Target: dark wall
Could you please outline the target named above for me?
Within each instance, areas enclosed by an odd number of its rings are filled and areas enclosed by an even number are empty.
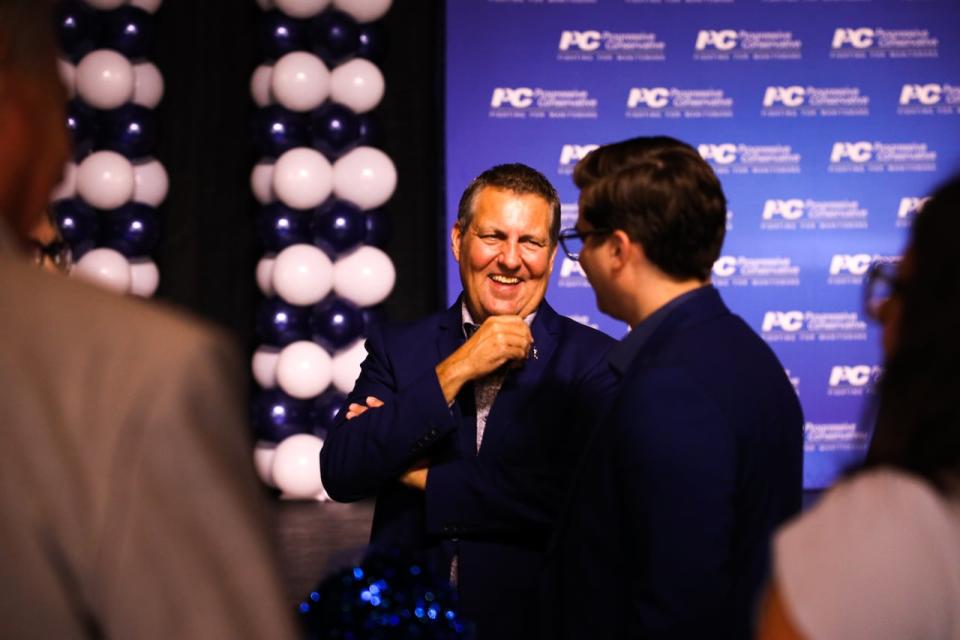
[[[247,344],[253,345],[253,317],[260,295],[254,280],[255,265],[261,254],[254,232],[254,217],[258,206],[249,189],[249,174],[257,158],[249,143],[248,122],[254,106],[249,93],[250,74],[261,61],[254,37],[259,10],[254,0],[207,0],[192,2],[169,0],[157,13],[157,40],[153,58],[165,77],[166,92],[158,111],[162,129],[157,155],[170,174],[170,195],[161,210],[164,219],[163,238],[156,257],[162,275],[158,298],[187,308],[231,330]],[[442,307],[444,299],[441,251],[445,251],[441,189],[440,24],[439,3],[400,2],[381,20],[388,51],[379,63],[386,79],[386,96],[375,112],[384,129],[383,148],[396,163],[399,177],[397,191],[385,208],[393,220],[393,239],[387,249],[398,271],[397,285],[384,305],[388,319],[410,320]]]

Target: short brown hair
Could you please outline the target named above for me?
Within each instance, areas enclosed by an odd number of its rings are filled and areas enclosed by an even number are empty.
[[[521,195],[532,194],[543,198],[551,208],[552,216],[549,232],[550,246],[555,246],[558,240],[561,217],[559,196],[555,188],[544,175],[529,166],[519,163],[510,163],[495,166],[483,172],[470,183],[462,194],[459,204],[457,222],[461,229],[466,229],[471,224],[476,195],[483,189],[488,187],[505,190]]]
[[[591,152],[576,165],[573,176],[576,186],[581,190],[580,209],[585,219],[598,229],[624,230],[631,240],[640,244],[649,260],[663,272],[674,278],[708,280],[713,265],[720,253],[726,229],[726,199],[718,179],[710,167],[690,145],[666,136],[636,138],[603,146]]]

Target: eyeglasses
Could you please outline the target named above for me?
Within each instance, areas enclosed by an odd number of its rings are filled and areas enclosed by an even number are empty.
[[[34,262],[39,268],[46,268],[49,264],[58,271],[64,273],[68,272],[72,264],[72,252],[69,245],[62,240],[57,239],[47,244],[44,244],[38,241],[32,241],[32,254]]]
[[[865,278],[864,287],[864,309],[867,315],[875,320],[880,320],[880,314],[885,304],[894,296],[902,292],[903,284],[898,275],[898,263],[887,261],[875,261],[869,268]]]
[[[559,238],[562,247],[568,258],[574,261],[578,261],[584,245],[586,238],[593,236],[599,236],[611,234],[612,229],[597,229],[585,231],[581,231],[574,228],[571,228],[560,231]]]

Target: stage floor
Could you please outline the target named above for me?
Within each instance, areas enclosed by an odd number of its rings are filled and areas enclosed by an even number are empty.
[[[292,603],[299,603],[321,579],[332,572],[360,559],[368,541],[373,511],[373,501],[365,501],[349,504],[309,502],[305,501],[285,501],[277,499],[272,503],[273,521],[279,545],[282,569],[288,595]]]

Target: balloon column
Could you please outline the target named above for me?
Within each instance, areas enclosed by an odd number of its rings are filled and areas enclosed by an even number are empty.
[[[157,67],[146,59],[154,39],[154,15],[162,0],[66,0],[58,3],[56,15],[58,36],[63,56],[58,65],[69,96],[66,123],[73,142],[73,158],[64,171],[65,178],[52,195],[51,211],[61,234],[72,250],[74,265],[70,274],[122,293],[151,297],[159,284],[159,272],[150,255],[160,239],[160,221],[157,210],[167,195],[168,179],[165,169],[152,155],[159,135],[154,110],[163,96],[163,79]]]
[[[260,388],[253,399],[252,419],[258,442],[254,455],[259,477],[289,498],[326,499],[319,474],[318,454],[326,432],[356,380],[365,354],[362,337],[377,315],[376,306],[390,294],[395,280],[394,266],[382,248],[389,234],[387,215],[380,209],[393,195],[397,178],[393,161],[378,148],[379,128],[371,113],[384,94],[384,77],[375,63],[382,50],[383,36],[376,21],[387,12],[392,0],[257,0],[263,12],[259,22],[258,45],[265,60],[252,74],[250,89],[257,108],[252,121],[252,139],[261,157],[251,173],[251,188],[261,208],[255,223],[265,252],[256,269],[257,284],[265,297],[255,318],[260,345],[252,357],[253,375]]]

